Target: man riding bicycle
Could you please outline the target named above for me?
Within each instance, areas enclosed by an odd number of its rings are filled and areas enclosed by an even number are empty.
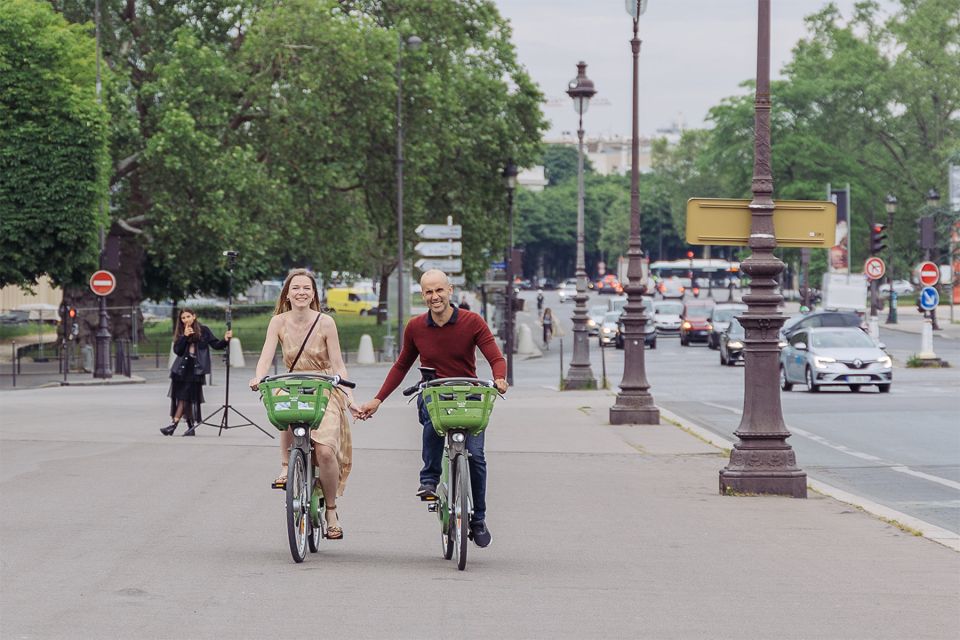
[[[450,302],[453,289],[446,274],[438,270],[428,270],[420,279],[423,300],[428,305],[428,312],[410,320],[405,329],[401,352],[375,397],[361,406],[358,417],[366,419],[372,416],[383,402],[401,383],[419,355],[422,366],[435,369],[438,377],[477,377],[475,351],[478,347],[491,366],[495,385],[499,392],[505,393],[507,389],[505,360],[483,318],[477,314],[457,307]],[[489,545],[492,537],[485,523],[486,462],[484,456],[484,434],[468,435],[466,445],[471,455],[470,474],[473,497],[474,511],[470,525],[470,535],[480,548]],[[417,495],[422,498],[435,497],[441,472],[444,438],[435,432],[422,399],[418,399],[419,421],[423,427],[422,454],[424,465],[420,473],[420,485]]]

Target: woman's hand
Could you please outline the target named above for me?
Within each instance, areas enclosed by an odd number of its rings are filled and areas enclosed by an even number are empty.
[[[194,335],[194,330],[192,325],[186,325],[184,328],[184,335],[188,337]]]
[[[362,415],[361,408],[354,403],[356,402],[350,401],[348,407],[351,414],[355,421],[361,419],[362,419]]]
[[[257,391],[260,383],[260,379],[256,377],[252,377],[248,383],[252,391]]]
[[[232,330],[227,330],[225,334],[224,335],[224,340],[228,341],[232,339],[233,335],[233,334]]]

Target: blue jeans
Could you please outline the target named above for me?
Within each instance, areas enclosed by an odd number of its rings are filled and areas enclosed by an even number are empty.
[[[419,421],[423,427],[422,442],[422,457],[424,465],[420,472],[420,484],[428,483],[436,485],[440,480],[444,442],[444,438],[436,433],[422,399],[418,398]],[[474,510],[471,522],[485,521],[485,493],[487,469],[484,454],[484,432],[476,436],[467,435],[466,447],[470,454],[470,475]]]

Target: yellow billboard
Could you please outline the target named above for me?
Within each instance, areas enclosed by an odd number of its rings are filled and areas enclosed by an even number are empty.
[[[750,199],[736,199],[691,198],[687,204],[686,231],[686,243],[692,245],[724,245],[747,246],[750,233],[751,214],[749,208]],[[836,204],[828,201],[775,201],[773,220],[777,245],[784,247],[828,248],[835,244],[836,224]]]

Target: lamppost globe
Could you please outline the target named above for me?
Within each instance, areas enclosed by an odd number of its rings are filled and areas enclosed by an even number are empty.
[[[638,20],[641,15],[646,11],[648,0],[625,0],[625,7],[626,11],[634,20]]]
[[[898,201],[896,197],[892,194],[888,194],[885,199],[885,205],[887,213],[893,215],[896,211]]]
[[[411,51],[415,51],[419,49],[423,42],[422,39],[415,35],[410,35],[406,40],[406,47]]]
[[[509,190],[515,189],[516,185],[516,181],[518,173],[518,169],[511,159],[509,160],[502,173],[505,187]]]
[[[936,207],[940,199],[940,195],[935,188],[932,188],[927,192],[926,197],[927,205],[931,207]]]
[[[586,63],[581,60],[577,65],[578,71],[578,75],[568,83],[568,90],[565,92],[572,98],[574,111],[581,117],[587,112],[590,100],[597,92],[592,81],[585,75]]]

